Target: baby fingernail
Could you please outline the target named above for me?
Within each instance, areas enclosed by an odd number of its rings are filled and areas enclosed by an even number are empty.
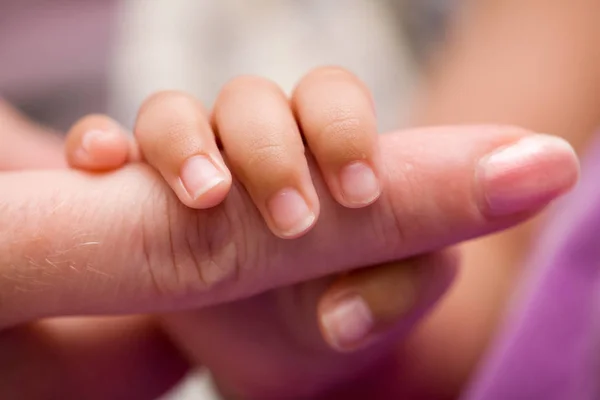
[[[321,325],[327,338],[332,346],[338,350],[343,351],[349,350],[357,346],[367,338],[375,327],[375,319],[367,303],[359,296],[352,296],[341,299],[328,309],[324,311],[321,317]]]
[[[486,203],[487,213],[496,216],[505,215],[532,210],[545,204],[567,191],[577,182],[579,169],[577,156],[571,146],[564,140],[557,137],[541,134],[524,138],[509,146],[501,149],[484,158],[480,164],[480,177]]]
[[[284,237],[294,237],[304,232],[310,228],[315,221],[316,217],[309,207],[306,201],[296,189],[288,188],[280,191],[276,194],[266,203],[273,222],[278,230],[278,234]]]
[[[379,182],[372,168],[364,162],[353,162],[342,169],[340,173],[340,181],[342,192],[348,206],[364,206],[369,204],[376,200],[380,194],[380,187]]]
[[[81,141],[81,146],[84,151],[89,152],[93,147],[93,143],[97,140],[101,140],[101,139],[106,133],[106,132],[99,130],[91,130],[84,133],[82,138]]]
[[[199,155],[191,157],[185,161],[181,169],[180,176],[182,183],[189,195],[193,200],[197,199],[214,188],[221,184],[226,180],[224,175],[207,156]]]
[[[99,145],[113,141],[117,141],[121,139],[121,136],[119,132],[114,130],[106,130],[94,129],[84,133],[81,140],[81,147],[83,151],[89,153],[93,152],[93,149]]]

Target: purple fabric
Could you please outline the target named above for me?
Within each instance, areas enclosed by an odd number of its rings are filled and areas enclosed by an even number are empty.
[[[469,400],[529,400],[533,399],[556,400],[588,400],[600,398],[599,362],[600,350],[599,313],[600,263],[600,141],[596,142],[586,159],[582,171],[582,180],[574,192],[558,205],[558,212],[546,228],[528,265],[530,269],[505,326],[482,369],[463,398]]]

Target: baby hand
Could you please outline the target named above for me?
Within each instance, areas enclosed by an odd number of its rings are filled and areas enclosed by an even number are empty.
[[[305,144],[314,158],[333,198],[346,207],[355,208],[367,206],[378,199],[382,189],[379,173],[379,160],[376,121],[371,95],[363,83],[349,72],[336,68],[320,68],[306,75],[297,86],[290,99],[275,84],[265,79],[254,77],[240,77],[228,83],[219,94],[213,110],[209,112],[192,95],[176,92],[161,92],[150,97],[141,107],[134,129],[135,143],[109,118],[101,116],[87,117],[74,126],[68,137],[67,158],[72,167],[90,170],[110,170],[141,157],[158,171],[183,203],[192,208],[203,209],[218,205],[228,195],[233,175],[244,186],[272,232],[282,238],[295,238],[304,234],[316,223],[319,213],[319,199],[312,181],[322,177],[310,176]]]
[[[142,105],[134,129],[134,140],[115,122],[105,116],[88,116],[72,127],[67,139],[67,160],[72,167],[92,171],[117,169],[129,162],[146,161],[158,171],[185,205],[199,209],[211,208],[222,202],[229,193],[233,174],[236,183],[243,185],[274,234],[285,239],[296,238],[306,233],[316,222],[319,212],[319,201],[335,201],[348,208],[365,207],[377,200],[383,190],[379,175],[379,140],[371,95],[363,83],[349,72],[335,68],[320,68],[304,76],[289,99],[272,81],[254,77],[237,78],[225,86],[218,97],[213,110],[209,112],[191,95],[175,92],[164,92],[153,95]],[[334,349],[347,351],[365,345],[372,332],[387,331],[417,306],[417,299],[428,298],[432,295],[416,296],[416,292],[427,292],[430,280],[435,287],[450,283],[453,260],[438,256],[420,258],[374,266],[350,272],[338,278],[323,292],[321,282],[311,282],[321,290],[315,311],[324,340]],[[324,179],[332,196],[318,196],[312,181]],[[316,162],[318,166],[319,176],[310,176],[309,163]],[[351,299],[362,299],[349,305],[343,302],[350,295]],[[422,272],[436,270],[427,279]],[[366,307],[373,314],[364,318]]]

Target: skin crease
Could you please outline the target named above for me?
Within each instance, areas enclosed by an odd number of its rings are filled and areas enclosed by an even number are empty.
[[[75,398],[96,399],[126,399],[130,400],[156,398],[183,378],[189,366],[169,340],[153,318],[139,317],[50,319],[0,330],[0,398],[54,399]],[[38,125],[32,123],[7,104],[0,101],[0,136],[6,145],[1,147],[7,156],[0,158],[0,171],[39,168],[65,168],[65,161],[62,152],[62,144],[53,133]]]
[[[0,182],[13,188],[4,199],[5,210],[21,206],[35,192],[36,203],[30,204],[39,214],[32,213],[33,220],[26,220],[11,235],[12,252],[0,251],[5,257],[16,256],[15,260],[5,259],[1,265],[18,265],[24,261],[19,255],[19,245],[30,256],[25,265],[44,265],[49,255],[59,254],[66,249],[72,250],[67,256],[70,263],[61,267],[53,257],[49,260],[59,266],[55,274],[43,277],[51,290],[19,293],[4,290],[2,322],[7,325],[55,313],[136,312],[163,307],[184,307],[187,300],[180,298],[155,298],[155,288],[144,269],[137,275],[135,246],[126,240],[132,240],[130,229],[140,229],[134,209],[151,219],[156,217],[169,224],[190,220],[177,218],[164,221],[165,213],[144,212],[144,205],[164,210],[157,204],[165,198],[148,195],[153,192],[164,193],[154,174],[148,174],[137,165],[107,176],[88,176],[71,172],[58,171],[5,174],[1,177]],[[393,206],[416,215],[430,216],[435,232],[427,228],[427,219],[419,219],[419,230],[409,229],[403,240],[413,239],[404,243],[405,247],[393,246],[395,251],[426,251],[428,245],[440,246],[448,242],[450,233],[453,240],[458,240],[456,227],[461,226],[464,237],[480,234],[490,229],[498,229],[526,216],[499,219],[497,224],[472,214],[472,210],[465,210],[465,204],[473,204],[471,185],[474,167],[477,160],[494,149],[513,142],[526,133],[519,130],[476,127],[424,131],[414,135],[402,133],[385,136],[386,144],[382,146],[384,159],[395,160],[400,158],[412,161],[416,168],[410,171],[427,171],[444,182],[449,181],[439,175],[451,174],[455,183],[461,175],[467,188],[464,201],[432,203],[410,202],[410,196],[419,196],[418,192],[400,193],[408,187],[390,182],[391,196],[403,201]],[[258,282],[249,277],[246,286],[220,288],[221,292],[215,292],[213,298],[206,293],[198,293],[195,302],[200,305],[261,290],[258,285],[268,285],[261,273]],[[411,182],[423,181],[423,186],[418,186],[431,197],[437,190],[441,199],[445,197],[443,188],[427,174],[412,176]],[[161,234],[152,254],[158,265],[169,265],[170,248],[164,246],[165,237]],[[315,273],[319,263],[306,259],[302,269],[286,263],[295,276],[284,278],[294,280]],[[334,231],[314,231],[316,244],[322,240],[318,237],[336,237],[335,228],[347,232],[350,225],[339,227],[340,221],[334,218],[335,224],[323,224]],[[93,234],[93,238],[71,234],[58,240],[61,232],[70,232],[74,224],[82,224]],[[353,210],[351,220],[362,228],[355,234],[365,235],[364,211]],[[32,232],[46,232],[54,240],[41,247],[37,240],[27,239]],[[439,159],[439,150],[423,143],[436,143],[446,149],[458,146],[449,155],[458,159]],[[376,255],[386,257],[379,249],[369,251],[368,238],[355,237],[365,248],[361,257]],[[70,202],[77,200],[86,205],[85,210],[62,207],[66,199]],[[431,209],[424,213],[413,207],[407,208],[401,204],[442,207],[435,212]],[[121,285],[116,292],[107,277],[118,278],[118,282],[131,285],[130,290]],[[106,226],[105,221],[119,215],[122,226]],[[331,200],[325,203],[330,217],[343,209],[333,207]],[[119,246],[127,246],[128,252],[101,251]],[[198,287],[194,276],[189,275],[191,285],[182,286],[191,289]],[[275,274],[273,285],[280,285],[284,276]],[[38,203],[53,211],[47,214],[37,208]],[[144,228],[151,231],[164,232],[158,225]],[[422,148],[417,158],[409,148]],[[358,259],[357,263],[371,264],[367,259]],[[333,272],[338,267],[328,264],[326,268]],[[168,203],[179,209],[178,202]],[[391,221],[395,219],[388,216],[382,220]],[[448,217],[447,225],[439,223]],[[64,223],[70,224],[68,229],[62,228]],[[430,234],[440,235],[436,241]],[[343,245],[344,251],[354,247]],[[354,260],[356,255],[344,254]],[[96,244],[80,246],[82,242]],[[308,247],[316,248],[309,240]],[[72,274],[73,268],[81,273]],[[369,212],[379,209],[375,205]],[[569,164],[576,161],[569,157]],[[25,267],[24,271],[36,272]],[[448,169],[455,164],[456,170]],[[390,211],[379,208],[383,213]]]
[[[543,132],[549,132],[565,138],[581,153],[590,137],[600,121],[598,94],[600,90],[597,32],[598,3],[593,1],[557,2],[550,4],[537,1],[478,1],[466,7],[444,53],[429,72],[415,116],[416,125],[490,122],[515,124]],[[386,383],[413,382],[415,386],[398,395],[407,398],[416,395],[434,398],[454,398],[468,380],[501,321],[505,303],[519,277],[519,268],[542,219],[540,218],[504,234],[496,235],[461,246],[465,254],[460,279],[448,298],[410,340],[399,348],[396,379],[392,378]],[[505,60],[519,60],[509,68]]]
[[[280,294],[266,294],[254,299],[243,302],[238,302],[226,307],[216,307],[217,311],[208,312],[207,310],[180,315],[170,316],[166,319],[175,338],[185,346],[185,353],[195,355],[196,360],[201,360],[207,363],[213,372],[220,380],[221,386],[228,388],[239,396],[239,390],[246,394],[254,393],[256,397],[278,396],[277,390],[287,390],[294,375],[293,371],[299,364],[298,360],[305,357],[301,354],[294,354],[294,350],[297,346],[297,341],[304,342],[303,338],[315,336],[316,329],[312,329],[312,334],[306,330],[308,326],[314,325],[315,300],[320,292],[308,291],[313,294],[312,300],[304,300],[300,303],[313,304],[308,320],[304,320],[298,317],[289,306],[277,307],[274,311],[269,308],[276,304],[281,304],[281,298],[298,298],[293,293],[307,291],[294,287],[288,289],[275,292]],[[259,370],[240,366],[236,361],[242,354],[246,354],[255,340],[251,340],[251,324],[247,319],[247,315],[254,315],[254,320],[263,321],[253,323],[258,331],[257,336],[263,342],[258,353],[249,354],[244,358],[256,361],[263,367]],[[518,163],[507,169],[508,165],[501,166],[493,176],[498,176],[502,179],[490,185],[500,184],[500,192],[503,196],[514,191],[519,180],[518,175],[519,169],[515,169],[517,176],[510,172]],[[343,377],[345,368],[331,367],[331,360],[337,358],[330,355],[324,354],[319,360],[312,358],[313,366],[309,368],[303,367],[314,372],[318,378],[328,375],[322,371],[335,371]],[[167,110],[172,109],[172,104],[168,107],[159,106],[154,114],[149,114],[148,107],[144,107],[144,125],[155,127],[162,125],[150,119],[169,120],[173,118]],[[154,95],[150,101],[155,105],[157,99],[162,99],[180,105],[183,100],[188,101],[186,95],[180,97],[176,94],[170,92],[168,96]],[[220,353],[214,354],[213,348],[237,348],[236,358],[228,363],[227,358]],[[295,326],[294,330],[289,328],[291,336],[287,345],[281,344],[276,347],[275,343],[282,341],[281,324],[278,320],[284,321],[283,326]],[[187,116],[182,110],[186,107],[176,107],[178,125],[189,125],[185,121],[195,121],[197,117],[193,116]],[[248,334],[242,337],[234,336],[223,337],[223,332],[227,331],[236,332],[240,330],[235,325],[240,323],[244,324],[244,330]],[[314,386],[303,384],[304,395],[317,390],[321,384],[319,378],[309,380]],[[172,152],[190,154],[189,148],[177,149],[180,143],[188,143],[180,140],[173,142],[171,149],[166,151],[166,155]],[[546,163],[540,164],[539,168],[544,171],[550,166],[557,168],[556,163],[561,163],[561,157],[548,159]],[[75,138],[81,137],[82,127],[88,122],[85,120],[78,124],[72,133],[75,137],[70,145],[75,146]],[[310,347],[323,347],[317,334],[315,339]],[[523,141],[524,149],[532,149],[533,141]],[[229,134],[220,124],[217,128],[221,135]],[[394,276],[389,273],[381,275],[382,282]],[[193,339],[182,336],[182,332],[193,332]],[[494,156],[493,159],[507,160],[510,164],[510,158],[505,155],[499,158]],[[290,364],[288,360],[297,360],[292,365],[292,370],[288,372],[289,368],[285,364]],[[275,337],[266,340],[267,335],[274,332],[278,333]],[[269,381],[280,383],[281,387],[268,385]],[[154,128],[164,132],[169,132],[168,127]],[[236,123],[240,124],[244,121],[236,114]],[[530,165],[527,169],[532,172],[531,165],[528,160],[524,165]],[[378,268],[365,271],[373,274]],[[364,361],[360,364],[366,367],[370,365]],[[409,158],[405,155],[402,159],[410,162]],[[221,346],[213,346],[213,344],[223,342]],[[560,174],[553,174],[554,177],[560,179]],[[140,144],[143,149],[146,142],[142,141]],[[151,149],[155,149],[156,144],[151,143]],[[353,373],[346,368],[345,374]],[[415,149],[420,149],[420,146],[410,146]],[[416,153],[412,156],[418,158],[420,154]],[[261,82],[255,80],[251,81],[245,80],[245,82]],[[526,183],[525,187],[530,187],[530,183]],[[271,347],[275,347],[278,351],[273,351]],[[330,384],[333,378],[331,375],[329,379]],[[270,346],[264,344],[265,339]],[[313,285],[320,286],[316,281]],[[398,168],[396,163],[392,168]],[[262,319],[260,314],[266,314]],[[165,165],[160,163],[158,168]],[[281,316],[277,311],[281,309]],[[432,143],[427,146],[432,148]],[[294,316],[290,319],[287,315]],[[254,88],[251,92],[257,92]],[[208,343],[212,345],[206,348]]]
[[[315,357],[304,362],[306,348],[295,349],[293,340],[286,346],[279,344],[271,353],[262,345],[259,352],[252,344],[267,336],[267,332],[282,332],[279,324],[297,326],[292,332],[303,332],[307,330],[286,321],[291,319],[297,322],[302,320],[293,314],[282,313],[279,317],[282,322],[273,321],[270,329],[266,327],[277,311],[270,308],[274,304],[278,304],[281,296],[291,296],[301,288],[293,287],[283,291],[263,295],[246,303],[219,307],[215,309],[175,314],[166,317],[167,328],[176,340],[193,359],[204,362],[213,372],[224,390],[234,398],[260,398],[281,396],[290,386],[302,388],[296,392],[299,396],[313,394],[316,388],[305,383],[299,386],[294,377],[301,376],[318,388],[321,377],[326,376],[328,363]],[[222,346],[237,346],[236,354],[243,359],[254,360],[262,367],[258,370],[238,363],[238,358],[229,359],[221,357],[218,350],[219,346],[209,346],[208,343],[222,343]],[[223,337],[218,333],[224,331],[237,331],[244,328],[247,332],[258,331],[255,338],[251,335],[245,338]],[[403,389],[415,389],[421,391],[420,387],[411,387],[411,381],[402,375],[395,383],[402,382]],[[426,343],[429,347],[421,350],[444,351],[431,343]],[[258,322],[252,323],[245,318],[246,314],[256,316]],[[390,380],[396,375],[390,374],[380,374],[377,379],[385,378]],[[283,339],[277,336],[265,341],[272,344]],[[223,329],[206,329],[207,326],[218,326],[224,324]],[[390,385],[385,385],[389,390],[382,393],[383,398],[390,395]],[[408,375],[415,370],[399,372]],[[307,371],[313,371],[314,377],[309,376]],[[272,381],[264,377],[278,377]],[[261,312],[267,315],[260,319]],[[339,372],[339,367],[330,369]],[[319,348],[314,344],[308,348]],[[363,361],[361,365],[370,365]],[[348,365],[357,365],[350,361]],[[304,336],[311,336],[308,331]],[[428,142],[430,148],[435,146]],[[355,373],[348,370],[349,375]],[[290,365],[289,360],[295,360]],[[418,158],[419,154],[412,154]],[[444,164],[440,159],[440,166]]]
[[[520,254],[527,249],[526,245],[515,246],[516,242],[523,243],[528,242],[511,238],[529,237],[528,231],[524,229],[517,235],[503,235],[480,243],[485,245],[480,247],[476,242],[471,249],[481,248],[481,254],[486,254],[485,249],[495,249],[494,254],[501,255],[499,264],[486,269],[486,277],[467,272],[467,276],[473,277],[472,281],[464,277],[462,282],[472,282],[472,285],[460,287],[479,287],[483,290],[467,290],[457,289],[452,298],[419,334],[413,343],[413,348],[420,350],[411,356],[417,359],[432,360],[425,363],[422,369],[415,372],[413,375],[429,383],[429,387],[442,388],[442,392],[448,394],[456,392],[472,368],[496,323],[506,291],[511,287],[514,269],[506,270],[507,265],[514,265]],[[488,120],[506,122],[519,122],[526,126],[541,126],[541,131],[558,132],[557,126],[567,127],[565,136],[569,133],[586,135],[590,126],[595,126],[594,113],[590,111],[593,104],[589,100],[578,101],[556,102],[562,106],[569,105],[564,111],[540,113],[534,109],[529,115],[526,107],[522,107],[525,111],[512,115],[510,110],[499,116],[498,111],[507,109],[496,105],[487,96],[482,96],[487,99],[484,105],[479,99],[468,107],[457,108],[455,99],[450,103],[450,95],[440,95],[439,100],[429,99],[431,106],[429,116],[423,116],[421,121],[437,122],[452,121],[462,122]],[[458,343],[454,340],[451,346],[442,338],[435,334],[435,328],[440,332],[453,326],[457,327],[456,334],[448,335],[455,338],[466,337],[463,333],[465,328],[474,339],[479,331],[480,342]],[[477,316],[467,314],[459,319],[461,324],[456,325],[456,307],[463,305],[467,298],[472,299],[475,294],[483,306],[477,310]],[[467,253],[467,265],[481,265],[477,261],[477,250],[472,253],[469,249]],[[460,80],[449,72],[448,77],[439,79],[443,82],[450,82],[456,79],[457,85],[462,88],[466,80]],[[585,79],[586,85],[582,91],[582,85],[573,85],[574,92],[586,93],[591,86]],[[579,127],[570,129],[566,121],[589,121]],[[457,71],[465,67],[460,61],[447,71]],[[543,96],[544,99],[558,99],[562,96]],[[526,103],[513,101],[517,109]],[[501,251],[504,245],[517,251]],[[510,95],[510,89],[514,83],[507,82],[507,89]],[[562,75],[564,71],[560,70],[561,77],[570,76],[570,71]],[[553,77],[558,71],[553,71],[548,74]],[[466,271],[474,271],[476,267],[467,268]],[[550,61],[544,66],[556,65]],[[591,118],[584,117],[589,110]],[[480,35],[482,41],[487,40],[484,35]],[[547,70],[538,67],[537,72]],[[477,76],[472,74],[465,74],[473,78]],[[473,321],[472,325],[462,323]],[[449,94],[452,86],[447,86]],[[483,97],[473,96],[475,100]],[[482,82],[476,78],[473,82]],[[494,281],[498,286],[491,286]],[[573,143],[579,143],[574,138]],[[439,362],[446,359],[446,363]]]
[[[2,251],[2,265],[25,266],[23,271],[39,272],[30,266],[69,259],[70,263],[58,269],[59,275],[49,276],[51,287],[42,297],[10,291],[3,300],[2,324],[7,324],[22,318],[36,317],[35,313],[51,314],[66,306],[77,312],[78,302],[91,297],[86,303],[97,312],[119,312],[122,302],[139,311],[171,307],[173,302],[207,305],[252,294],[269,287],[304,279],[312,274],[332,273],[341,270],[350,259],[354,266],[369,265],[381,260],[412,255],[481,233],[504,228],[526,218],[528,214],[489,219],[479,212],[480,200],[472,188],[474,171],[480,158],[498,147],[514,142],[527,133],[517,129],[468,127],[427,129],[414,133],[400,132],[381,136],[382,159],[387,173],[383,175],[389,188],[386,198],[367,209],[350,210],[337,205],[324,191],[322,182],[316,181],[324,206],[329,210],[310,234],[293,242],[274,238],[267,230],[244,192],[236,188],[220,208],[193,212],[163,192],[165,186],[155,174],[144,166],[133,165],[109,175],[87,175],[72,171],[40,171],[2,174],[0,184],[15,188],[4,197],[5,224],[12,237],[10,252]],[[187,237],[174,230],[171,239],[162,234],[171,223],[191,225],[209,223],[221,228],[207,230],[215,235],[213,247],[220,250],[212,257],[222,257],[223,276],[211,275],[211,263],[203,264],[203,231]],[[199,280],[194,264],[182,262],[175,271],[144,269],[149,264],[170,265],[173,251],[165,241],[169,239],[183,247],[190,240],[203,274],[211,280]],[[94,271],[97,267],[110,276],[118,276],[130,287],[123,287],[118,298],[95,299],[93,294],[105,291],[106,278]],[[81,279],[67,271],[83,268],[97,284],[90,287],[71,287],[72,279]],[[80,234],[65,238],[58,242],[52,240],[74,223],[87,227]],[[31,211],[32,218],[15,225],[6,217],[16,211]],[[576,179],[576,161],[567,149],[561,168],[572,168]],[[450,202],[439,182],[452,181],[455,195]],[[235,246],[246,251],[236,254],[242,264],[237,266],[229,247],[230,235]],[[125,254],[103,251],[114,246],[125,246],[132,250]],[[414,167],[399,174],[397,159],[405,160]],[[228,269],[235,267],[244,274],[234,280],[229,279]],[[64,206],[73,202],[95,205],[82,210]],[[266,249],[278,252],[277,263],[263,256]],[[240,229],[228,231],[221,222],[226,218]],[[411,199],[426,194],[430,201],[414,203]],[[222,285],[220,291],[213,294],[205,289],[217,284]],[[396,223],[396,211],[403,214],[401,231]],[[59,293],[58,302],[47,302],[45,297]],[[30,261],[18,258],[18,250],[30,255]],[[106,226],[105,219],[117,219],[118,225]],[[330,242],[344,230],[343,242]],[[243,235],[246,230],[253,232],[251,243]],[[166,294],[153,301],[148,300],[157,292]],[[455,149],[440,157],[441,149]],[[405,184],[405,180],[422,183],[412,186]],[[23,315],[23,308],[30,310],[33,315]],[[185,255],[186,247],[174,250]],[[284,272],[278,264],[287,265]],[[388,239],[382,243],[380,235]],[[417,153],[409,149],[422,149]]]

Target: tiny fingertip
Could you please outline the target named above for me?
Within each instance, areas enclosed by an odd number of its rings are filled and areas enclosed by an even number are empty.
[[[129,151],[129,144],[126,138],[119,132],[108,130],[93,129],[85,132],[82,136],[79,144],[74,151],[70,158],[73,165],[77,167],[97,170],[117,168],[127,162]]]
[[[184,162],[180,170],[179,180],[185,191],[186,199],[180,199],[186,204],[195,209],[204,209],[213,207],[221,203],[226,196],[229,190],[231,182],[231,178],[224,167],[212,157],[205,155],[193,155]]]
[[[379,179],[372,166],[363,161],[358,161],[347,164],[340,172],[339,177],[343,200],[343,205],[352,208],[358,208],[367,206],[375,202],[381,196],[381,185]]]

